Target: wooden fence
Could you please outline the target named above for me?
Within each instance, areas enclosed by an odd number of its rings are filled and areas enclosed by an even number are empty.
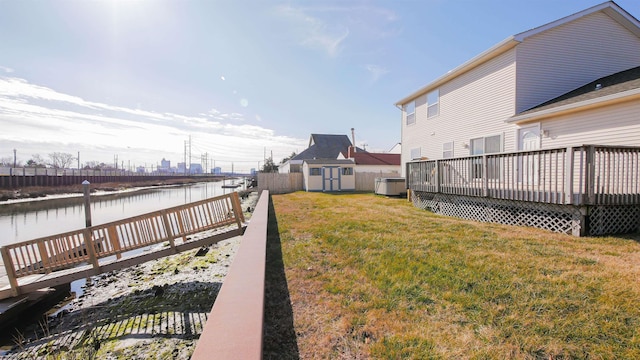
[[[375,178],[397,178],[401,175],[397,173],[370,172],[369,172],[355,172],[355,185],[356,191],[369,192],[375,192]]]
[[[283,174],[277,173],[258,173],[258,191],[268,190],[273,194],[281,194],[304,190],[303,177],[303,173],[287,173]],[[380,177],[397,177],[400,175],[396,173],[368,172],[355,172],[355,191],[372,192],[375,190],[375,178]]]
[[[303,190],[303,173],[258,173],[258,193],[267,190],[272,194],[281,194],[294,192]]]
[[[189,243],[188,236],[210,230],[236,225],[238,232],[242,232],[244,219],[238,193],[237,192],[121,220],[78,230],[8,245],[0,248],[13,296],[19,295],[19,278],[37,274],[48,274],[59,270],[72,268],[87,263],[92,266],[96,274],[104,270],[99,260],[111,257],[120,259],[123,253],[161,243],[168,242],[170,253],[176,253],[190,246],[179,246]]]

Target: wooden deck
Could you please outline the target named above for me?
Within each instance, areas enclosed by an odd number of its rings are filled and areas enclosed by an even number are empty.
[[[471,219],[517,225],[523,224],[576,235],[603,235],[639,231],[640,221],[637,215],[640,208],[640,147],[583,145],[573,147],[488,154],[437,160],[421,160],[407,163],[407,186],[415,205],[443,214]]]
[[[245,230],[244,219],[237,192],[188,204],[88,228],[9,245],[0,248],[5,268],[0,269],[0,300],[89,277],[95,275],[120,269],[217,242],[241,235]],[[94,246],[85,246],[86,242]]]

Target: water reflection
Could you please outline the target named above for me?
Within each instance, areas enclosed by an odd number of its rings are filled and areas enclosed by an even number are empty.
[[[11,204],[0,204],[0,245],[29,240],[54,234],[78,229],[85,226],[83,202],[83,197],[67,198]],[[92,224],[97,225],[170,207],[184,204],[228,193],[235,190],[221,188],[223,182],[207,182],[176,187],[156,188],[100,196],[92,195]]]

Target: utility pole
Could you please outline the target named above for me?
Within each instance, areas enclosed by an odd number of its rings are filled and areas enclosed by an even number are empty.
[[[17,163],[16,152],[17,154],[17,149],[13,149],[14,157],[14,162],[13,167],[15,168]]]
[[[184,144],[184,174],[186,175],[187,164],[186,162],[187,146],[187,142],[185,139]]]
[[[78,169],[80,169],[80,153],[78,150],[77,157]]]
[[[191,135],[189,135],[189,173],[191,173],[190,168],[190,166],[192,162],[191,144]]]

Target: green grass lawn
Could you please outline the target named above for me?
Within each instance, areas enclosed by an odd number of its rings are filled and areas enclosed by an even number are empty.
[[[300,358],[461,359],[587,359],[640,358],[640,245],[635,237],[579,238],[528,228],[478,223],[437,215],[415,208],[405,199],[389,198],[368,194],[297,193],[272,196],[280,236],[285,273],[290,295]]]

